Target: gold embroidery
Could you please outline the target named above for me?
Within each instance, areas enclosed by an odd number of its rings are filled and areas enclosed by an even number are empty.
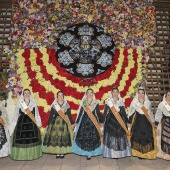
[[[143,152],[147,151],[149,152],[143,153],[140,152],[134,148],[132,148],[132,155],[135,156],[143,158],[152,159],[156,159],[157,153],[157,147],[156,136],[156,132],[153,124],[149,116],[146,108],[144,107],[140,108],[142,109],[146,117],[151,124],[152,128],[153,135],[154,141],[154,150],[150,151],[149,148],[151,148],[151,145],[148,144],[147,147],[145,147],[143,151],[145,151]],[[132,127],[133,129],[133,125],[136,119],[136,114],[135,114],[132,121]],[[140,145],[136,143],[135,146],[136,147],[141,147],[137,145]]]
[[[140,152],[145,153],[150,152],[152,148],[153,148],[152,143],[150,143],[144,146],[140,145],[139,143],[133,142],[133,149],[140,151]]]

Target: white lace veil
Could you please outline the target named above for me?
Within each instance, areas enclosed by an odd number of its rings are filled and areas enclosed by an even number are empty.
[[[110,93],[109,97],[113,104],[114,102],[112,92],[114,89],[118,90],[118,99],[117,104],[118,102],[119,106],[124,106],[124,100],[121,96],[119,90],[117,88],[113,88]],[[105,100],[105,104],[109,105],[107,103],[107,100]]]
[[[11,136],[13,132],[17,123],[17,121],[19,117],[19,111],[21,108],[22,112],[25,112],[21,104],[20,103],[21,100],[24,100],[23,92],[27,90],[29,91],[31,90],[27,89],[24,89],[21,94],[18,102],[15,109],[14,114],[13,120],[10,126],[10,134]],[[30,99],[28,106],[28,107],[30,110],[31,112],[34,107],[35,109],[35,117],[37,125],[40,127],[42,126],[41,119],[39,113],[38,108],[35,101],[33,96],[32,95],[30,91]]]
[[[92,112],[98,103],[97,101],[93,90],[89,88],[90,89],[87,89],[80,103],[77,114],[76,120],[77,120],[81,109],[82,106],[83,108],[83,103],[87,98],[87,92],[88,90],[92,90],[93,92],[93,99],[91,107],[90,105],[89,107]]]
[[[140,87],[136,93],[136,94],[131,103],[130,107],[130,111],[128,115],[129,118],[134,112],[136,110],[140,111],[138,107],[137,105],[136,107],[136,103],[139,102],[138,95],[138,91],[140,90],[144,90],[144,102],[143,106],[148,110],[150,109],[151,105],[151,104],[150,100],[149,100],[145,90],[144,88]]]
[[[64,113],[66,112],[69,107],[70,109],[70,107],[65,97],[63,92],[61,91],[58,91],[57,95],[56,96],[56,97],[51,105],[51,107],[53,107],[55,109],[54,105],[57,104],[58,104],[61,109]],[[62,106],[59,105],[58,101],[57,96],[59,92],[61,92],[62,93],[64,98],[64,102]]]

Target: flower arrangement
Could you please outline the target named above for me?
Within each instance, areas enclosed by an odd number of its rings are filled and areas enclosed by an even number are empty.
[[[148,53],[152,48],[152,46],[155,42],[156,29],[154,8],[152,5],[152,0],[137,0],[131,1],[117,0],[113,3],[112,1],[96,0],[91,1],[77,0],[76,1],[66,0],[62,1],[58,0],[21,0],[23,1],[13,0],[13,20],[11,30],[11,34],[9,38],[10,44],[9,49],[6,50],[11,60],[10,68],[11,68],[7,87],[12,89],[15,98],[21,93],[22,88],[30,88],[38,104],[44,128],[46,124],[49,112],[49,108],[54,98],[57,91],[64,88],[65,93],[72,108],[72,113],[73,117],[76,116],[76,112],[78,105],[86,87],[90,85],[96,93],[97,98],[100,99],[100,106],[102,111],[103,109],[104,99],[108,97],[108,94],[112,86],[118,86],[122,96],[125,98],[125,105],[128,107],[136,90],[137,85],[140,81],[145,82],[147,69]],[[66,72],[56,61],[54,56],[57,48],[57,39],[60,32],[70,26],[82,22],[88,22],[103,27],[105,31],[111,35],[117,47],[116,56],[112,65],[105,73],[97,76],[92,79],[84,79],[76,77]]]
[[[8,82],[8,72],[6,71],[4,72],[0,72],[0,100],[6,100],[8,97],[8,88],[7,90],[6,86]]]
[[[21,80],[21,84],[23,88],[28,88],[32,91],[37,104],[39,108],[44,128],[46,126],[50,108],[50,106],[59,90],[63,91],[71,107],[71,112],[74,119],[76,116],[78,107],[81,100],[84,94],[88,87],[92,88],[94,90],[96,98],[101,100],[99,102],[101,111],[103,112],[104,106],[104,100],[109,97],[110,91],[114,85],[118,87],[122,97],[124,97],[126,107],[129,107],[131,99],[131,95],[137,90],[133,87],[142,79],[141,75],[142,63],[141,65],[142,53],[139,48],[135,49],[126,49],[120,48],[115,51],[114,61],[109,69],[102,74],[97,76],[90,79],[85,80],[80,77],[75,77],[70,73],[67,72],[64,68],[60,67],[60,63],[55,61],[55,49],[49,49],[42,47],[39,49],[24,49],[20,50],[17,54],[17,63],[19,67],[16,74],[20,75]]]
[[[98,0],[90,1],[78,0],[80,1],[71,1],[45,0],[47,1],[40,0],[32,2],[32,0],[24,0],[20,1],[16,0],[13,0],[13,21],[10,38],[9,38],[11,43],[10,50],[14,53],[16,53],[18,49],[27,48],[38,48],[42,46],[49,48],[57,48],[56,40],[60,32],[64,30],[68,27],[75,24],[83,22],[88,22],[103,27],[106,32],[111,34],[112,37],[115,42],[117,47],[123,48],[128,47],[128,48],[139,47],[143,48],[143,55],[145,61],[148,56],[147,52],[155,42],[156,32],[155,16],[154,9],[155,9],[152,5],[152,0],[147,0],[137,1],[139,0],[130,1],[118,0],[113,2],[109,1],[109,2],[103,0],[99,1]]]

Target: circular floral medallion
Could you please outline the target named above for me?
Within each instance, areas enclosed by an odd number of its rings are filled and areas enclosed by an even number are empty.
[[[66,70],[76,76],[81,77],[88,77],[86,78],[92,77],[105,72],[111,65],[113,61],[114,55],[115,46],[114,42],[109,34],[106,34],[102,28],[92,24],[88,23],[82,23],[80,24],[74,25],[70,27],[66,30],[60,33],[59,37],[57,41],[58,46],[56,56],[58,62],[60,63],[61,67],[67,68],[66,69]]]

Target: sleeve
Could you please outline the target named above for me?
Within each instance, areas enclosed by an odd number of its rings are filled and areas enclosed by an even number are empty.
[[[158,125],[162,118],[162,114],[163,112],[161,108],[161,102],[158,106],[155,116],[155,125]]]
[[[154,123],[155,122],[154,115],[152,110],[152,106],[150,105],[148,109],[148,112],[152,122]]]
[[[133,107],[130,108],[130,113],[128,115],[128,123],[130,123],[131,125],[135,111],[135,108]]]
[[[125,108],[124,106],[120,106],[119,109],[120,107],[121,116],[122,114],[126,124],[127,122],[128,124],[128,119]]]
[[[79,121],[82,115],[84,110],[82,106],[81,108],[77,118],[76,123],[79,123]]]
[[[5,129],[9,130],[9,121],[8,116],[6,111],[5,110],[4,116],[5,128]]]
[[[100,123],[104,122],[103,121],[102,118],[102,114],[101,116],[100,111],[99,104],[97,104],[95,110]]]
[[[54,117],[57,113],[57,111],[52,107],[51,106],[50,115],[48,121],[48,125],[49,125]]]
[[[18,103],[15,109],[12,122],[11,123],[9,130],[10,136],[13,134],[15,127],[16,126],[19,115],[19,111],[20,107],[19,108],[19,103]]]
[[[35,117],[37,125],[40,127],[42,126],[41,118],[39,114],[38,108],[39,107],[35,106]]]
[[[103,122],[104,122],[108,113],[109,109],[109,107],[106,103],[104,107]]]
[[[73,124],[71,113],[70,107],[69,109],[68,107],[67,111],[66,115],[67,114],[70,121],[71,125]]]
[[[0,115],[3,120],[5,124],[5,126],[8,126],[9,122],[8,121],[8,116],[6,111],[6,107],[4,105],[1,109],[1,115]]]

